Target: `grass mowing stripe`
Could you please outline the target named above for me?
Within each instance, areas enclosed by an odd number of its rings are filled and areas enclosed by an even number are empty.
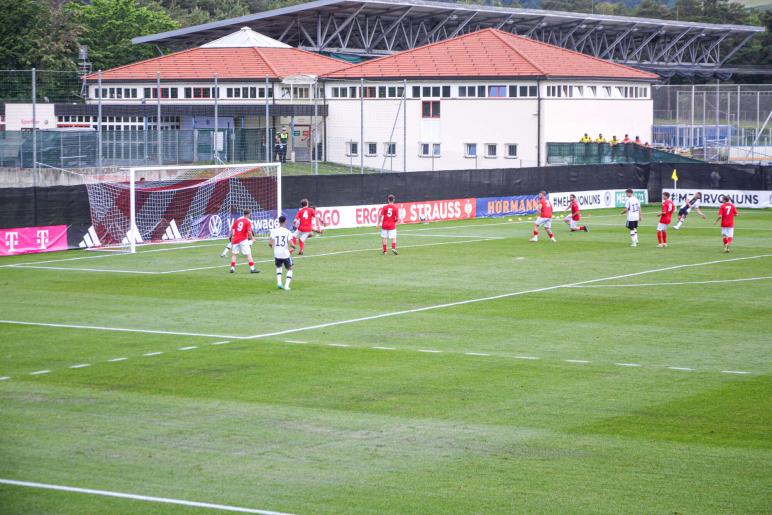
[[[289,329],[250,336],[246,339],[258,339],[296,333],[300,332],[368,321],[440,309],[514,297],[534,293],[544,292],[599,282],[614,280],[686,268],[763,258],[772,257],[772,254],[762,254],[760,255],[709,261],[705,262],[676,265],[626,274],[605,277],[570,283],[501,294],[497,295],[433,305],[398,311],[382,313],[375,315],[319,324],[298,328]]]
[[[171,331],[147,329],[139,329],[97,326],[90,326],[71,324],[35,322],[7,320],[0,320],[0,324],[22,325],[35,326],[64,328],[122,332],[168,335],[222,338],[240,339],[245,337],[236,336],[218,335],[199,333],[194,333]]]
[[[291,515],[286,513],[211,503],[192,501],[170,498],[157,497],[111,491],[66,486],[6,479],[0,478],[0,484],[25,487],[94,495],[168,504],[217,510],[221,511],[232,512],[247,513],[265,515]]]

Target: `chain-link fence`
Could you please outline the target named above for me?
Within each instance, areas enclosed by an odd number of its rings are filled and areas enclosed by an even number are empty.
[[[0,168],[47,168],[78,169],[84,172],[97,171],[107,167],[116,167],[240,162],[297,161],[290,169],[297,173],[312,173],[319,170],[318,161],[324,158],[321,100],[314,92],[314,81],[275,84],[268,81],[252,80],[249,84],[219,81],[217,75],[184,82],[164,81],[158,73],[156,79],[134,85],[103,80],[101,71],[82,77],[75,71],[0,70]]]
[[[772,161],[772,85],[730,85],[717,83],[710,85],[653,86],[654,120],[653,143],[658,146],[677,149],[687,149],[693,156],[712,161]]]

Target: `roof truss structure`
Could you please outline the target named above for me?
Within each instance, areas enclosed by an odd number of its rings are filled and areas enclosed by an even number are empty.
[[[372,57],[387,55],[486,28],[492,27],[598,57],[662,73],[681,73],[686,74],[720,72],[729,59],[756,34],[764,31],[763,27],[711,24],[528,9],[496,7],[421,0],[317,0],[308,3],[133,39],[134,44],[149,43],[177,48],[201,44],[246,26],[290,45],[313,51]]]

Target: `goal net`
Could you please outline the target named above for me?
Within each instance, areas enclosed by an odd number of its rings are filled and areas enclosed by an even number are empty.
[[[168,241],[180,241],[219,238],[227,236],[232,220],[241,216],[244,209],[249,209],[257,233],[269,233],[281,211],[281,165],[277,163],[195,166],[143,167],[124,169],[120,173],[88,178],[87,185],[94,236],[92,239],[96,247],[128,250],[134,252],[137,244]]]

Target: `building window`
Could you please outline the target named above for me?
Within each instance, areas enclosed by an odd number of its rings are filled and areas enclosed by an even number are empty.
[[[442,86],[442,97],[445,98],[449,98],[451,95],[451,90],[450,86],[446,85],[447,86]]]
[[[357,156],[358,154],[358,142],[353,142],[353,141],[347,143],[347,151],[346,155],[349,156]]]
[[[486,95],[486,87],[484,86],[477,86],[477,96],[480,97],[485,97]]]
[[[379,86],[378,89],[378,98],[386,98],[387,96],[387,87],[385,86]]]
[[[510,85],[508,89],[508,96],[511,97],[517,97],[517,86],[511,85]]]
[[[369,142],[371,143],[366,143],[366,156],[376,156],[377,154],[377,144],[375,143]]]
[[[440,118],[440,101],[422,101],[422,118]]]
[[[506,86],[492,85],[488,87],[488,97],[507,97],[507,90]]]
[[[396,143],[392,142],[388,142],[384,144],[384,152],[386,157],[392,157],[396,156]]]
[[[597,95],[597,86],[588,86],[587,89],[587,97],[596,97]]]
[[[485,157],[488,158],[496,158],[497,156],[497,144],[486,144],[485,147]]]
[[[432,157],[436,158],[441,156],[441,143],[420,143],[419,146],[419,157]]]
[[[421,90],[420,86],[412,86],[412,97],[415,98],[420,98],[421,94]]]
[[[477,87],[475,86],[459,86],[459,92],[458,96],[463,98],[466,97],[476,97]]]
[[[475,143],[466,143],[465,146],[465,157],[477,157],[477,144]]]
[[[512,159],[513,158],[517,158],[517,144],[507,144],[506,147],[506,153],[505,157],[508,158]]]

